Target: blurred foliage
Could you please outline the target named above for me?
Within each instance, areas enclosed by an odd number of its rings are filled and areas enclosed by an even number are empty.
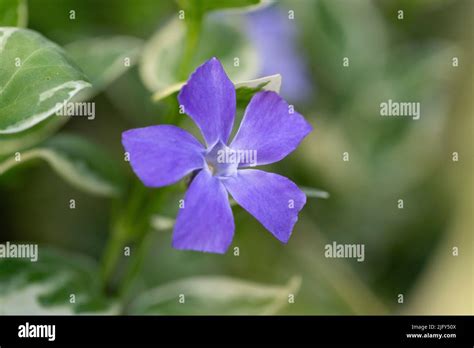
[[[0,175],[8,171],[16,166],[35,159],[42,159],[49,163],[56,171],[60,175],[67,181],[85,191],[92,194],[108,196],[117,196],[123,191],[124,181],[123,173],[119,169],[119,165],[109,158],[107,154],[102,152],[101,148],[77,136],[61,134],[53,137],[49,139],[40,146],[33,149],[21,152],[18,160],[11,157],[0,163]]]
[[[235,280],[229,277],[192,277],[185,280],[167,284],[147,291],[135,299],[130,305],[127,312],[133,314],[156,314],[211,315],[217,313],[223,315],[242,315],[275,314],[288,303],[289,294],[295,294],[298,290],[300,283],[300,279],[294,278],[285,286],[270,286]],[[182,294],[180,299],[176,302],[176,294]]]
[[[2,260],[0,270],[0,281],[2,285],[0,289],[0,314],[4,315],[13,314],[49,314],[60,315],[76,313],[93,313],[99,310],[103,312],[111,308],[113,314],[112,304],[102,295],[100,284],[94,275],[95,267],[94,262],[82,256],[67,254],[42,248],[37,263],[29,260],[14,259]]]
[[[26,0],[2,0],[0,3],[0,26],[12,26],[25,27],[27,22],[28,13]]]
[[[293,155],[267,169],[287,176],[301,186],[318,187],[330,194],[329,199],[309,198],[288,245],[282,245],[240,207],[233,207],[236,223],[235,241],[226,256],[172,250],[170,227],[156,222],[156,213],[170,219],[186,185],[181,183],[173,190],[148,190],[146,201],[133,201],[137,183],[126,163],[109,167],[127,170],[129,182],[118,200],[91,197],[59,181],[44,164],[25,163],[0,176],[0,228],[2,240],[38,242],[87,254],[99,261],[110,236],[111,220],[124,209],[132,211],[117,225],[125,231],[117,242],[120,248],[125,240],[133,251],[142,250],[144,258],[130,261],[133,271],[126,270],[128,261],[118,262],[117,273],[130,281],[121,293],[132,310],[137,305],[140,313],[177,313],[166,294],[176,292],[173,286],[211,277],[232,277],[272,288],[267,299],[271,302],[273,291],[287,290],[285,286],[293,276],[301,276],[301,286],[294,303],[279,310],[283,314],[472,313],[472,195],[473,68],[473,2],[469,0],[391,0],[373,1],[311,0],[279,1],[275,4],[284,14],[293,10],[297,53],[305,59],[307,75],[316,89],[296,107],[316,128]],[[98,88],[89,96],[96,104],[96,119],[73,118],[60,130],[81,135],[102,147],[115,160],[124,162],[120,136],[123,130],[173,120],[196,134],[196,129],[178,113],[175,89],[158,102],[152,100],[152,94],[184,81],[188,73],[210,56],[227,56],[229,74],[236,54],[251,69],[233,81],[256,79],[259,65],[263,64],[245,29],[245,12],[213,12],[201,19],[205,26],[191,44],[186,41],[194,27],[177,20],[183,2],[142,0],[112,0],[29,0],[29,28],[62,45]],[[203,293],[197,292],[192,313],[251,312],[264,297],[252,302],[252,291],[246,290],[228,297],[231,304],[215,300],[221,294],[204,280]],[[39,144],[62,126],[52,118],[14,137],[6,135],[0,138],[0,157]],[[379,117],[379,104],[388,100],[421,102],[421,120]],[[332,242],[365,244],[366,259],[360,263],[353,259],[325,259],[324,245]],[[183,54],[189,45],[199,52],[191,56],[187,74],[183,74]],[[135,238],[149,229],[147,215],[154,216],[155,230],[142,240]],[[131,68],[115,71],[125,56],[133,57]],[[0,270],[0,296],[4,295],[7,275]],[[66,206],[72,197],[78,202],[76,211]],[[404,293],[407,304],[397,304],[397,294]],[[452,255],[452,247],[458,245],[461,251],[457,258]],[[454,150],[460,153],[460,162],[451,161]],[[135,304],[131,300],[141,291],[143,298]],[[404,199],[404,209],[397,209],[397,199]],[[452,57],[459,57],[459,67],[452,66]],[[180,28],[163,36],[172,24]],[[344,151],[350,154],[350,162],[342,161]],[[233,280],[227,286],[232,291],[238,287]],[[396,18],[400,9],[404,10],[404,20]],[[99,74],[110,68],[113,72],[104,76]],[[166,201],[160,212],[153,210]],[[11,261],[12,267],[25,267]],[[346,56],[350,66],[342,65]],[[241,308],[243,298],[250,300]],[[127,43],[115,41],[127,37]],[[250,95],[242,93],[244,102]]]

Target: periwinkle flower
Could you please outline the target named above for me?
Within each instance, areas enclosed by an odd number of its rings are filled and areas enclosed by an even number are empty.
[[[251,214],[281,242],[286,243],[298,218],[298,214],[306,202],[306,196],[294,183],[285,177],[248,167],[277,162],[292,152],[313,128],[298,112],[292,112],[287,103],[275,92],[265,91],[255,94],[246,109],[241,125],[232,142],[228,142],[234,122],[236,107],[236,91],[218,59],[212,58],[198,68],[190,77],[178,96],[179,102],[201,130],[207,146],[205,147],[189,133],[173,125],[159,125],[125,131],[122,136],[122,142],[130,157],[130,163],[135,173],[147,187],[161,187],[173,184],[189,174],[195,174],[184,197],[184,207],[179,210],[174,229],[172,244],[174,248],[219,253],[225,253],[232,241],[235,227],[228,194],[241,206]]]
[[[279,4],[275,3],[271,5],[247,14],[248,25],[244,26],[248,37],[254,45],[258,53],[262,65],[259,73],[264,76],[276,74],[280,74],[284,82],[280,94],[292,101],[305,101],[314,96],[313,86],[309,74],[308,68],[303,56],[300,54],[301,50],[297,45],[298,37],[298,30],[294,20],[289,19],[288,15]]]

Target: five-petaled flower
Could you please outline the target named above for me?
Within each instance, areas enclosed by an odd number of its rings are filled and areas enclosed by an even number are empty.
[[[279,161],[293,151],[313,127],[299,114],[291,110],[286,102],[275,92],[263,91],[254,95],[247,107],[239,129],[232,142],[228,142],[233,126],[236,108],[236,91],[218,59],[212,58],[197,69],[177,96],[180,104],[201,130],[207,146],[205,147],[189,133],[173,125],[159,125],[125,131],[122,136],[122,142],[130,157],[131,166],[136,174],[145,185],[151,187],[161,187],[173,184],[189,174],[195,174],[184,199],[184,206],[179,211],[174,228],[172,244],[174,248],[219,253],[225,253],[232,241],[235,227],[228,194],[241,206],[251,214],[280,241],[287,243],[298,218],[298,214],[306,202],[306,196],[294,183],[285,177],[255,169],[244,169],[254,165],[265,165]],[[256,163],[250,164],[243,161],[221,162],[217,157],[222,151],[237,152],[242,150],[253,151],[257,154]]]

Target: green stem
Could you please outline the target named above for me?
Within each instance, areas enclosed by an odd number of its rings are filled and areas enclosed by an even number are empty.
[[[178,101],[174,98],[167,98],[165,99],[166,105],[166,115],[164,118],[164,124],[168,124],[177,125],[180,121],[180,119],[185,115],[179,114],[178,109],[179,111],[179,106]]]
[[[109,239],[106,246],[102,259],[101,270],[101,274],[102,286],[104,291],[108,292],[111,287],[112,278],[122,247],[126,240],[126,231],[120,223],[115,223],[111,229],[112,234]]]
[[[170,193],[174,192],[177,189],[179,189],[179,185],[176,186],[163,188],[156,192],[154,196],[147,202],[148,204],[142,212],[140,217],[145,223],[140,229],[140,233],[136,238],[135,249],[131,254],[131,259],[126,272],[122,279],[119,289],[119,295],[123,298],[127,296],[131,287],[131,286],[138,275],[141,269],[149,248],[151,240],[151,228],[149,223],[153,214],[160,210],[160,209],[166,201]]]
[[[115,203],[112,214],[111,234],[108,241],[102,258],[101,267],[101,276],[103,287],[106,290],[112,286],[114,272],[117,266],[120,255],[123,255],[123,246],[132,238],[133,230],[131,231],[135,217],[139,212],[144,200],[146,191],[141,183],[137,181],[134,181],[130,190],[129,197],[126,204],[124,206],[120,200]]]
[[[111,230],[111,235],[103,255],[101,275],[104,289],[113,289],[114,276],[125,244],[135,242],[135,248],[131,252],[131,259],[118,287],[118,293],[123,298],[128,294],[130,287],[140,270],[148,250],[149,232],[150,228],[149,224],[152,214],[159,210],[165,200],[167,189],[161,189],[157,192],[151,192],[145,189],[142,184],[138,182],[132,188],[129,201],[120,207],[113,217],[113,222]],[[192,62],[197,50],[202,29],[202,11],[189,9],[186,20],[187,34],[182,60],[179,69],[179,75],[182,80],[186,79],[192,67]],[[177,125],[181,121],[176,102],[168,106],[175,111],[169,113],[172,117],[168,119],[166,123]]]
[[[186,39],[185,46],[179,70],[179,76],[181,80],[186,80],[191,70],[192,62],[197,50],[199,42],[202,29],[202,16],[197,14],[186,21],[187,27],[187,34]],[[192,14],[187,15],[191,16]]]
[[[126,272],[122,279],[121,284],[118,291],[119,295],[122,299],[126,299],[133,285],[135,280],[138,276],[148,253],[148,251],[151,245],[152,233],[146,233],[136,244],[135,250],[132,251],[132,258],[130,262]]]

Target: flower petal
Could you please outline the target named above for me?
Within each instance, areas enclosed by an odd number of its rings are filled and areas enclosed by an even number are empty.
[[[306,100],[314,95],[312,83],[309,76],[307,63],[298,47],[299,28],[296,22],[288,19],[288,15],[282,7],[276,6],[268,6],[258,11],[254,11],[247,14],[248,24],[244,28],[257,51],[262,63],[259,75],[264,76],[278,74],[282,76],[284,83],[281,87],[280,95],[293,101],[301,101]]]
[[[228,195],[226,189],[217,178],[211,175],[207,169],[202,169],[192,182],[185,196],[184,203],[184,207],[180,209],[175,225],[172,244],[174,248],[179,249],[202,251],[206,252],[223,253],[227,250],[232,241],[234,232],[234,222],[231,208],[228,199]]]
[[[247,107],[240,127],[230,147],[234,150],[256,151],[257,159],[257,165],[262,165],[272,163],[280,160],[296,149],[296,148],[306,135],[310,133],[312,129],[311,125],[304,119],[304,117],[295,111],[292,114],[289,106],[277,93],[269,91],[264,91],[256,94],[252,99]],[[240,167],[245,167],[256,164],[252,163],[241,163]]]
[[[302,209],[306,202],[306,196],[293,182],[285,177],[272,173],[259,170],[247,169],[245,170],[239,170],[236,176],[228,178],[222,182],[237,203],[251,214],[280,241],[286,243],[289,239],[293,228],[298,219],[298,213]]]
[[[198,68],[190,77],[187,83],[181,90],[178,96],[179,103],[184,106],[184,110],[194,121],[200,129],[209,147],[220,140],[226,144],[231,132],[234,120],[236,107],[236,92],[233,84],[226,74],[221,64],[217,58],[212,58]]]
[[[153,187],[160,187],[172,184],[180,180],[180,179],[194,170],[202,168],[204,164],[204,155],[205,149],[191,134],[175,126],[169,125],[161,125],[134,129],[126,131],[122,134],[122,143],[126,150],[130,155],[130,161],[132,168],[135,173],[146,186]]]

